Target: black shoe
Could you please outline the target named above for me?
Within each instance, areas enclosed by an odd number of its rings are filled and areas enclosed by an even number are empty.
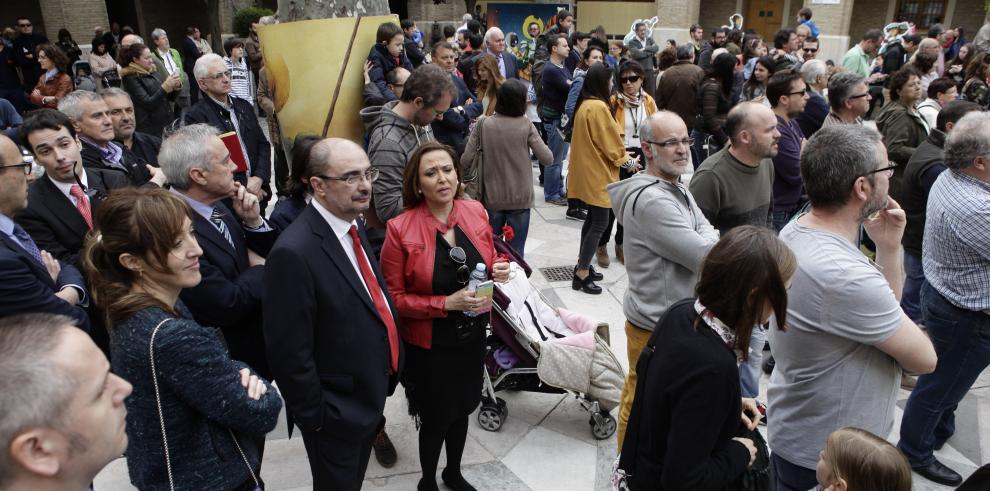
[[[449,469],[445,469],[441,474],[443,483],[454,491],[478,491],[473,486],[466,481],[460,471],[453,471]]]
[[[589,266],[589,273],[593,281],[600,281],[604,278],[603,274],[595,270],[593,266]],[[576,266],[575,269],[576,271]]]
[[[963,480],[961,476],[957,473],[937,460],[926,466],[912,467],[914,472],[931,481],[942,485],[955,486],[961,484]]]
[[[575,290],[580,290],[586,293],[596,295],[602,293],[602,288],[595,284],[592,275],[590,274],[583,280],[578,277],[575,269],[572,279],[572,288]]]
[[[417,491],[439,491],[439,488],[436,482],[435,477],[429,479],[423,476],[417,485]]]
[[[397,460],[397,453],[395,448],[384,429],[382,429],[377,435],[373,443],[373,448],[376,460],[382,467],[389,468],[393,466]]]
[[[762,364],[762,369],[765,374],[770,375],[775,367],[775,361],[772,355],[766,355],[764,360]]]
[[[566,218],[570,220],[583,221],[587,219],[587,212],[583,210],[575,208],[571,208],[566,211]]]

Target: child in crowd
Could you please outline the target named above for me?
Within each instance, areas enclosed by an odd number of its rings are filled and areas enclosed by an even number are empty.
[[[822,491],[910,491],[912,487],[912,471],[906,459],[898,449],[885,440],[867,431],[853,427],[845,427],[832,432],[828,437],[825,448],[821,451],[816,470],[817,478],[820,484],[815,490]]]
[[[230,96],[243,99],[254,105],[254,94],[250,77],[250,71],[243,53],[245,53],[243,40],[236,38],[231,38],[224,42],[224,49],[227,55],[223,60],[227,68],[230,72],[231,89]]]
[[[411,72],[415,69],[403,50],[404,34],[400,26],[392,22],[385,22],[379,26],[376,35],[376,43],[371,49],[367,58],[372,64],[369,74],[372,82],[378,87],[386,102],[398,99],[397,95],[390,89],[386,80],[386,74],[398,67],[403,67]]]

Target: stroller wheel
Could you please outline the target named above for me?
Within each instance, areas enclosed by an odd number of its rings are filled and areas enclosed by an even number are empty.
[[[477,420],[480,426],[487,431],[494,432],[499,430],[503,424],[507,413],[504,401],[497,399],[500,404],[489,402],[484,402],[477,416]]]
[[[616,420],[607,412],[602,411],[602,412],[593,414],[589,421],[589,422],[593,436],[598,440],[603,440],[612,436],[615,432],[617,428]]]

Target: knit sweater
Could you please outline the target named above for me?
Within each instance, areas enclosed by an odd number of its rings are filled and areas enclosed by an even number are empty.
[[[484,195],[481,200],[488,210],[505,210],[528,209],[533,203],[532,168],[530,158],[530,149],[542,165],[550,165],[553,161],[552,152],[542,140],[535,126],[525,116],[513,117],[497,114],[490,117],[483,117],[479,119],[471,135],[464,153],[461,158],[462,175],[469,175],[466,171],[475,167],[478,163],[478,147],[482,145],[484,156],[483,173],[480,177],[484,183]]]
[[[149,357],[149,344],[153,330],[164,320],[155,338],[154,354],[166,436],[176,490],[230,490],[251,479],[249,471],[232,439],[230,430],[239,435],[241,446],[255,470],[260,464],[254,448],[243,444],[247,435],[267,433],[275,427],[282,403],[276,389],[267,383],[268,392],[257,401],[250,399],[241,383],[238,371],[248,365],[229,359],[220,331],[198,325],[180,301],[176,306],[181,317],[176,318],[159,308],[146,308],[112,329],[110,343],[113,371],[133,384],[133,392],[126,402],[126,430],[129,440],[127,464],[132,484],[143,490],[168,490],[169,486],[161,425],[157,407]]]

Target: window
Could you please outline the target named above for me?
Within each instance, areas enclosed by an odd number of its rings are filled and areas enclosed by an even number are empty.
[[[897,19],[903,21],[912,22],[916,24],[916,29],[920,32],[926,30],[933,25],[942,22],[945,16],[946,0],[901,0],[898,9]]]

